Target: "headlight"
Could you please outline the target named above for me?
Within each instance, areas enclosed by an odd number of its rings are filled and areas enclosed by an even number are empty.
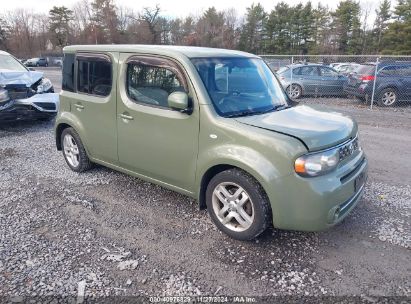
[[[37,87],[37,93],[42,93],[46,92],[52,88],[52,84],[50,80],[46,78],[42,78],[41,82],[40,83]]]
[[[10,99],[8,93],[8,91],[4,89],[1,89],[0,87],[0,103],[3,102],[5,102],[9,100]]]
[[[339,155],[339,148],[334,149],[316,153],[304,155],[296,159],[295,164],[295,171],[299,174],[305,176],[317,176],[322,175],[332,170],[337,167],[340,158]]]

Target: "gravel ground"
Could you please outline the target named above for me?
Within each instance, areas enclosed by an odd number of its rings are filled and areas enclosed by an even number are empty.
[[[189,198],[157,186],[102,167],[97,167],[84,174],[77,174],[69,170],[61,154],[55,148],[51,122],[30,122],[0,126],[0,296],[72,296],[81,302],[83,296],[90,299],[106,296],[293,296],[292,301],[301,302],[302,297],[314,296],[314,302],[325,296],[330,303],[346,297],[358,296],[355,301],[380,301],[383,295],[393,302],[411,300],[410,268],[411,150],[411,119],[409,108],[368,110],[360,105],[339,100],[305,99],[301,102],[342,111],[353,116],[359,121],[361,141],[370,160],[370,175],[362,201],[349,217],[333,229],[319,233],[302,233],[270,229],[254,242],[241,242],[230,239],[216,230],[205,211],[199,211],[196,202]],[[46,70],[47,77],[58,79],[58,71]]]

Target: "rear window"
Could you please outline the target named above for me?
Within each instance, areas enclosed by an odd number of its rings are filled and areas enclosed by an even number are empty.
[[[74,92],[74,67],[75,55],[73,54],[64,54],[63,62],[62,75],[63,73],[62,84],[62,89],[68,91]]]
[[[78,92],[82,92],[88,94],[100,96],[107,96],[110,94],[112,85],[112,65],[110,61],[108,56],[98,56],[94,57],[87,55],[77,55],[78,66],[77,89]]]
[[[373,75],[375,72],[375,65],[361,65],[357,70],[356,72],[359,74],[369,75]]]

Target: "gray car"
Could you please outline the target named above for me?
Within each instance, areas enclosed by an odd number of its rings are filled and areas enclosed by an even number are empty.
[[[297,99],[305,95],[322,96],[340,96],[344,95],[343,86],[347,81],[347,77],[339,73],[331,67],[320,64],[295,64],[293,65],[289,65],[282,68],[277,72],[278,77],[283,87],[284,87],[291,98]]]

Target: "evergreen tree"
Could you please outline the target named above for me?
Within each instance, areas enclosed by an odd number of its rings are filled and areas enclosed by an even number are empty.
[[[117,9],[114,3],[114,0],[94,0],[91,4],[92,12],[92,16],[91,20],[94,28],[95,33],[96,43],[117,43],[119,38],[119,33],[118,29],[119,25],[119,22],[117,14]]]
[[[73,12],[64,6],[59,7],[55,6],[49,11],[49,28],[52,38],[52,42],[58,47],[62,48],[68,44],[68,40],[70,33],[70,28],[69,24],[73,19]]]
[[[383,53],[388,54],[399,54],[397,55],[405,54],[409,55],[411,52],[411,0],[399,0],[396,6],[394,11],[394,15],[395,21],[388,25],[388,29],[384,32],[382,41]]]
[[[336,43],[338,52],[342,54],[359,54],[361,51],[361,34],[360,11],[360,3],[353,0],[342,0],[333,14],[334,39]]]
[[[239,49],[250,52],[255,53],[259,53],[263,50],[262,46],[264,25],[266,18],[266,14],[262,6],[259,2],[257,5],[252,4],[251,6],[247,8],[247,12],[245,18],[245,23],[242,27],[240,37],[239,45]]]
[[[388,21],[390,20],[391,16],[391,11],[390,13],[391,6],[391,2],[388,0],[383,0],[380,4],[378,8],[377,10],[376,8],[376,18],[374,28],[374,32],[373,30],[376,39],[375,46],[376,44],[376,49],[378,53],[381,51],[381,43],[383,32],[387,29],[388,25]]]

